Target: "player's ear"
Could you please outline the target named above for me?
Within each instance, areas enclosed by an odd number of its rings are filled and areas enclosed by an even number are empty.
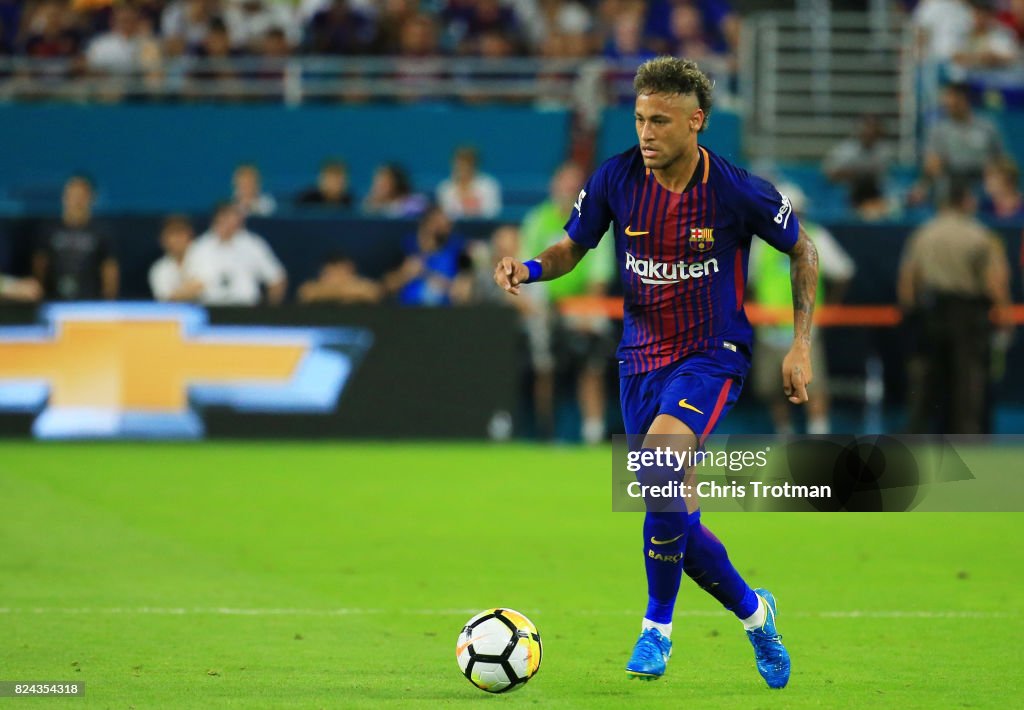
[[[703,125],[705,115],[702,109],[698,108],[691,116],[690,121],[690,125],[692,132],[699,132]]]

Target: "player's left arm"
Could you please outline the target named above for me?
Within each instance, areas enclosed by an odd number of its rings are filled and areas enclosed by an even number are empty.
[[[794,342],[784,359],[782,368],[784,391],[790,402],[800,404],[808,400],[807,387],[813,380],[810,355],[811,342],[810,338],[818,279],[818,252],[801,225],[797,241],[789,251],[794,317]]]

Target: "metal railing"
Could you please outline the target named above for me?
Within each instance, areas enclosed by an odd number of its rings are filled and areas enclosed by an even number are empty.
[[[178,57],[120,72],[90,70],[79,60],[0,58],[0,96],[10,100],[45,97],[84,100],[108,98],[108,92],[117,88],[125,97],[257,99],[298,103],[308,100],[403,100],[423,98],[470,99],[485,96],[505,100],[549,100],[568,103],[574,99],[575,86],[584,72],[588,61],[519,59],[363,58],[304,57],[267,59],[255,57],[222,59]]]
[[[917,114],[911,27],[904,27],[895,16],[884,17],[876,13],[834,13],[813,19],[802,13],[764,13],[745,22],[741,56],[741,83],[745,114],[745,149],[753,156],[770,160],[819,159],[836,143],[852,134],[860,115],[871,112],[883,118],[896,145],[901,162],[912,163],[916,156],[915,128]]]
[[[0,101],[50,100],[80,102],[153,101],[282,102],[291,105],[314,103],[416,102],[425,101],[474,104],[493,102],[575,110],[587,125],[595,126],[605,105],[632,102],[632,79],[638,64],[597,58],[567,59],[516,58],[494,59],[430,57],[337,57],[307,56],[277,59],[252,57],[223,59],[180,57],[142,64],[123,72],[99,72],[89,69],[81,59],[67,60],[19,58],[0,58]],[[715,98],[721,105],[734,102],[729,92],[728,69],[725,61],[714,57],[701,65],[719,80]]]

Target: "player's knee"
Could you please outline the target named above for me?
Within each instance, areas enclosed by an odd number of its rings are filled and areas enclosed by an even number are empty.
[[[657,416],[649,429],[644,441],[644,448],[669,447],[679,451],[685,451],[697,446],[697,436],[690,427],[679,419],[669,414],[662,413]],[[671,439],[663,439],[659,437],[671,437]]]

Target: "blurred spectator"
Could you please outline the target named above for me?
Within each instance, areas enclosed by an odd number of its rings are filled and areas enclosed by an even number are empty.
[[[84,176],[75,175],[65,183],[62,199],[62,214],[60,222],[44,224],[36,242],[32,263],[33,276],[42,286],[49,300],[83,300],[116,299],[119,288],[119,268],[109,236],[93,223],[92,212],[94,189],[92,182]]]
[[[541,47],[541,57],[546,58],[563,58],[576,59],[586,57],[590,51],[591,38],[587,35],[582,33],[572,34],[552,34],[548,35]],[[573,75],[562,73],[564,77]]]
[[[29,8],[26,14],[21,45],[24,53],[28,56],[38,58],[72,58],[78,54],[83,44],[83,34],[80,28],[75,24],[74,17],[65,7],[55,0],[51,0]]]
[[[231,45],[227,27],[221,18],[215,17],[210,22],[202,44],[197,53],[202,63],[199,67],[192,68],[188,74],[189,78],[214,83],[206,89],[211,90],[219,97],[241,97],[243,91],[238,73],[233,62],[236,54]],[[199,99],[206,98],[207,94],[198,92],[197,88],[193,85],[186,84],[186,94],[192,94]]]
[[[851,183],[849,196],[850,206],[860,220],[867,222],[876,222],[894,218],[898,216],[892,204],[883,192],[877,179],[871,175],[862,177]]]
[[[265,241],[260,237],[246,230],[243,225],[244,216],[236,205],[224,202],[217,209],[210,229],[196,240],[188,250],[184,263],[185,273],[199,280],[203,286],[200,300],[207,305],[258,305],[261,301],[261,287],[266,288],[266,301],[275,305],[283,302],[286,286],[286,272]]]
[[[697,5],[688,2],[684,2],[673,5],[669,16],[667,51],[674,56],[687,58],[700,62],[713,53],[712,49],[709,45],[705,34],[703,18],[700,9]]]
[[[166,0],[128,0],[137,10],[142,20],[148,25],[149,31],[156,33],[161,17],[166,5]]]
[[[501,212],[501,187],[492,176],[479,172],[479,153],[473,148],[464,146],[456,149],[452,156],[451,176],[440,183],[437,189],[437,200],[444,211],[452,219],[475,217],[493,218]]]
[[[261,41],[259,49],[259,68],[254,77],[264,82],[275,81],[282,82],[277,89],[276,93],[279,98],[283,95],[286,64],[285,60],[290,56],[291,50],[285,37],[284,31],[276,27],[271,27]],[[273,91],[269,86],[264,90]]]
[[[996,220],[1019,221],[1024,220],[1024,199],[1019,186],[1020,173],[1016,163],[1010,158],[1004,156],[993,161],[986,166],[984,176],[984,188],[985,198],[982,211],[983,215]]]
[[[523,29],[529,45],[536,50],[551,36],[569,35],[578,36],[584,35],[591,30],[593,22],[589,10],[581,3],[576,0],[513,0],[511,4],[514,10],[519,24]]]
[[[970,32],[960,49],[954,55],[954,62],[960,66],[969,69],[987,69],[1007,67],[1015,62],[1019,55],[1019,47],[1014,33],[997,18],[993,0],[970,0],[973,18]]]
[[[1009,266],[1000,240],[973,217],[975,198],[965,183],[952,183],[941,212],[910,236],[903,251],[898,284],[899,302],[907,314],[905,321],[914,331],[914,345],[908,365],[909,433],[981,434],[991,417],[985,410],[992,404],[987,394],[991,363],[990,346],[993,330],[989,314],[993,305],[1002,329],[1009,331]]]
[[[354,197],[350,189],[348,169],[344,163],[338,160],[329,160],[324,162],[320,169],[316,186],[309,188],[298,195],[295,201],[297,206],[318,206],[342,208],[351,208],[354,203]]]
[[[651,0],[647,4],[647,10],[644,28],[644,34],[655,42],[655,48],[660,51],[671,51],[676,22],[686,25],[694,21],[700,21],[700,34],[710,53],[718,55],[734,55],[739,41],[740,19],[726,0]],[[682,11],[673,19],[679,8],[688,6],[692,9]]]
[[[175,0],[167,4],[160,21],[160,33],[167,40],[176,40],[183,44],[190,51],[196,51],[202,45],[219,4],[216,0]]]
[[[557,70],[549,62],[544,62],[535,79],[534,106],[539,110],[562,109],[571,108],[571,92],[566,92],[566,87],[572,85],[576,79],[573,71]],[[546,36],[540,48],[540,59],[570,59],[584,57],[589,50],[590,37],[584,33],[572,34],[559,34],[551,32]]]
[[[224,8],[223,16],[229,31],[232,47],[258,52],[259,44],[271,29],[278,29],[284,32],[289,46],[296,46],[301,38],[295,10],[291,3],[274,0],[222,0]]]
[[[383,295],[383,287],[378,283],[359,274],[352,259],[343,253],[334,253],[327,257],[317,279],[305,282],[298,290],[298,300],[302,303],[328,302],[341,304],[362,303],[378,303]]]
[[[972,189],[979,189],[985,165],[1004,154],[1003,141],[995,125],[987,119],[974,114],[970,103],[968,86],[961,84],[949,84],[943,89],[942,100],[945,115],[934,122],[929,130],[926,138],[921,180],[914,187],[908,197],[912,204],[921,203],[925,198],[930,187],[936,196],[941,202],[951,182],[963,182]]]
[[[86,51],[87,64],[91,70],[118,74],[129,73],[142,67],[146,58],[159,55],[159,47],[149,31],[148,21],[144,20],[134,6],[125,4],[114,6],[110,31],[97,36],[90,42]]]
[[[390,217],[415,217],[423,213],[428,203],[424,196],[413,192],[407,173],[399,164],[387,163],[377,168],[373,177],[370,190],[363,202],[362,209],[369,214]]]
[[[476,48],[475,52],[478,57],[489,59],[502,59],[514,56],[516,48],[512,39],[506,34],[496,30],[487,30],[479,35],[476,42]],[[508,74],[502,74],[497,77],[506,76]]]
[[[894,156],[890,146],[883,141],[884,131],[880,118],[874,114],[864,114],[861,118],[855,135],[840,142],[830,150],[823,163],[823,171],[830,181],[850,184],[867,179],[874,179],[879,185],[884,184],[887,171],[893,161]]]
[[[26,302],[37,302],[43,297],[43,290],[36,278],[21,278],[0,274],[0,300]]]
[[[387,293],[396,294],[400,304],[410,306],[450,306],[452,290],[456,280],[468,265],[468,259],[464,252],[462,239],[453,235],[451,222],[439,206],[431,205],[420,218],[416,232],[407,238],[403,246],[406,256],[399,268],[386,275],[383,283]]]
[[[572,297],[605,295],[614,277],[614,240],[607,235],[571,272],[556,280],[539,284],[537,299],[547,299],[539,304],[539,313],[526,321],[534,376],[534,398],[538,429],[543,434],[554,430],[555,345],[564,351],[573,370],[578,373],[577,391],[582,423],[582,437],[586,443],[598,443],[605,436],[605,400],[604,373],[616,346],[611,323],[604,315],[580,316],[561,316],[558,312],[559,304]],[[521,231],[520,260],[532,258],[564,237],[564,227],[586,177],[579,165],[567,162],[557,170],[550,182],[548,199],[531,210],[524,219]]]
[[[917,31],[918,41],[923,57],[928,61],[941,63],[951,60],[965,45],[972,23],[972,15],[969,5],[963,0],[922,0],[913,11],[912,22]]]
[[[308,49],[315,54],[354,55],[368,53],[376,37],[376,28],[370,17],[354,8],[348,0],[329,0],[325,7],[314,14],[308,24],[306,42]]]
[[[398,53],[404,57],[431,57],[438,56],[440,52],[437,24],[433,17],[425,14],[411,16],[404,21],[400,28],[398,39]]]
[[[402,101],[414,101],[419,100],[430,94],[431,90],[443,76],[443,68],[439,60],[441,53],[439,42],[439,32],[436,20],[432,16],[425,14],[415,14],[404,20],[398,32],[398,53],[401,58],[396,67],[396,79],[399,84],[398,93]]]
[[[264,217],[272,215],[276,210],[276,200],[269,194],[263,192],[261,174],[256,165],[247,163],[237,166],[232,177],[234,203],[244,216],[253,216]]]
[[[148,276],[151,292],[157,301],[191,301],[198,300],[203,290],[202,282],[186,275],[184,268],[185,259],[194,236],[192,225],[187,218],[181,215],[172,215],[165,220],[160,237],[160,244],[165,254],[151,266]]]
[[[375,44],[377,52],[383,54],[398,54],[400,49],[402,32],[407,22],[418,15],[418,3],[414,0],[383,0],[376,17],[377,33]]]
[[[466,249],[472,268],[472,277],[457,282],[452,294],[452,301],[458,303],[497,303],[519,308],[522,312],[524,305],[528,306],[530,299],[512,296],[496,285],[493,277],[495,266],[505,255],[518,259],[520,254],[520,239],[518,226],[505,224],[496,228],[488,240],[474,240],[468,243]],[[531,289],[530,293],[537,293]]]
[[[486,33],[498,33],[504,35],[514,35],[518,33],[517,19],[514,10],[499,0],[447,0],[441,14],[446,37],[446,44],[460,53],[477,53],[480,37]]]
[[[230,60],[237,54],[231,48],[229,33],[223,20],[215,17],[209,23],[202,43],[197,52],[198,56],[206,61],[207,66],[193,71],[191,76],[208,79],[212,78],[231,79],[236,78],[236,72]]]
[[[624,11],[617,15],[613,22],[611,33],[605,45],[603,54],[606,58],[631,62],[640,62],[655,56],[655,52],[650,49],[645,45],[643,32],[644,24],[642,13],[639,9]]]
[[[1024,41],[1024,0],[1009,0],[1006,4],[1005,8],[997,12],[997,18],[1006,26],[1013,31],[1014,35],[1019,43]]]
[[[644,24],[642,5],[630,4],[622,10],[611,16],[611,25],[603,47],[603,56],[608,59],[617,61],[624,66],[609,68],[605,78],[605,83],[609,101],[613,103],[632,105],[635,99],[633,84],[635,65],[655,56],[656,52],[645,45],[643,32]]]
[[[260,42],[259,47],[259,55],[264,58],[274,60],[280,60],[290,56],[291,50],[287,41],[286,36],[283,30],[277,27],[273,27],[269,29]]]
[[[752,380],[754,392],[769,408],[776,433],[788,435],[794,431],[791,419],[791,405],[784,396],[779,379],[784,359],[793,343],[793,328],[791,320],[784,325],[757,327],[755,331],[755,352]],[[788,197],[804,229],[819,253],[819,282],[817,292],[817,304],[839,302],[855,271],[855,263],[827,229],[806,219],[807,197],[797,185],[780,185],[780,191]],[[791,314],[792,294],[789,256],[758,240],[753,240],[749,259],[749,284],[753,303]],[[819,328],[813,328],[811,342],[812,369],[814,377],[813,388],[808,388],[807,419],[807,434],[822,435],[831,433],[828,376],[824,341]]]

